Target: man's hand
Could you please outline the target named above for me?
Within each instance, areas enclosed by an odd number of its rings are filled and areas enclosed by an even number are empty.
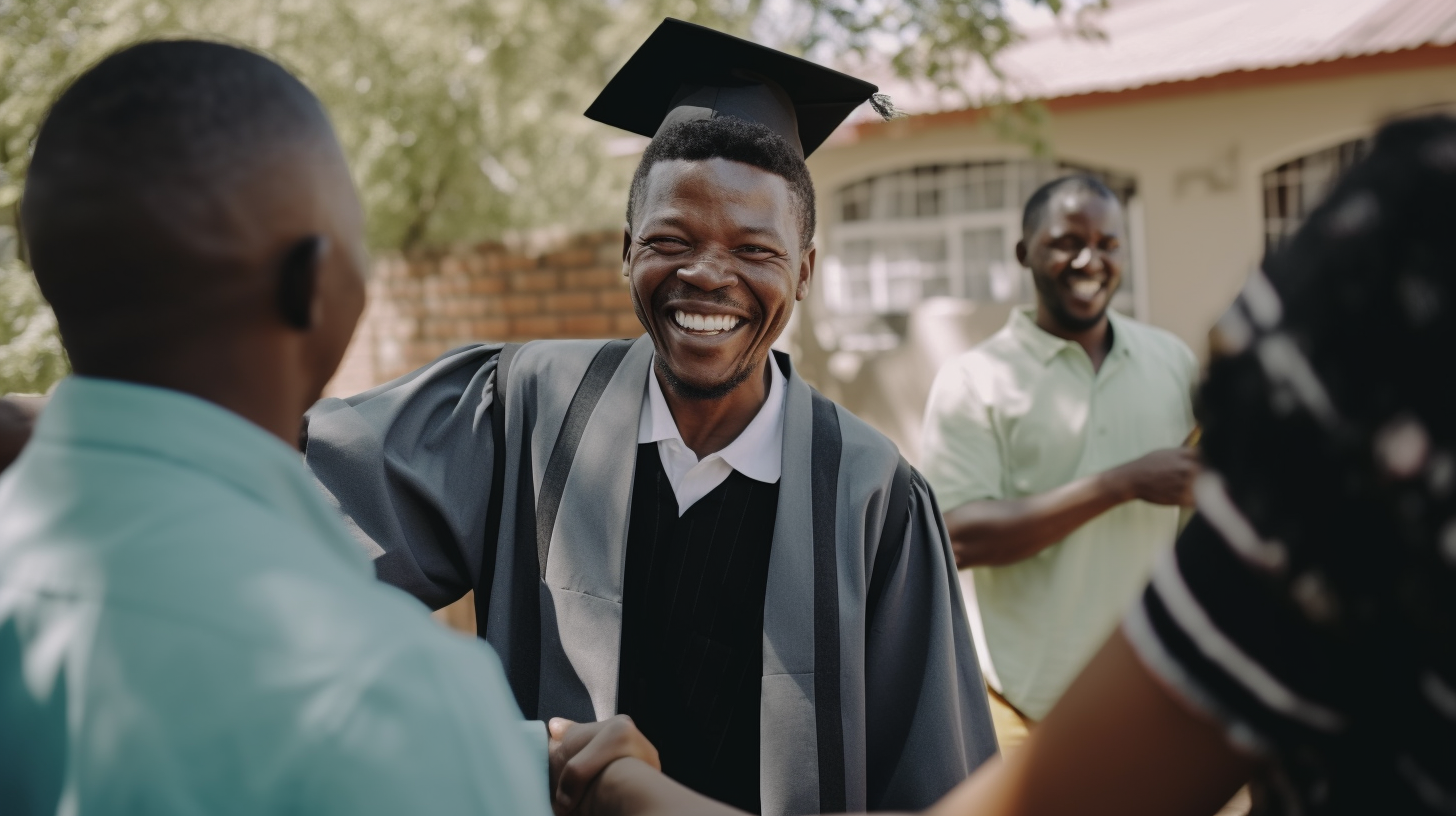
[[[1112,508],[1136,499],[1164,505],[1193,506],[1192,487],[1199,473],[1199,455],[1187,447],[1155,451],[1119,467],[1082,478],[1040,494],[1013,499],[969,501],[944,513],[958,568],[1004,565],[1019,562],[1062,540],[1083,525]]]
[[[1110,471],[1108,475],[1118,480],[1130,499],[1139,499],[1153,504],[1191,507],[1194,503],[1192,489],[1200,470],[1199,457],[1191,448],[1172,448],[1155,451]]]
[[[661,767],[657,750],[637,728],[629,716],[617,715],[601,722],[581,724],[562,718],[553,718],[548,725],[550,737],[549,747],[550,777],[553,810],[560,816],[569,813],[579,804],[583,795],[604,769],[618,759],[635,758],[660,771]]]

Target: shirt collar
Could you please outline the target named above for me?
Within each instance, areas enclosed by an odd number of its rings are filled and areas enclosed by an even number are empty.
[[[757,481],[770,484],[779,481],[782,465],[784,404],[787,387],[785,377],[771,357],[768,364],[771,374],[769,393],[763,405],[750,423],[728,446],[706,458],[719,457],[735,470]],[[639,444],[674,439],[687,450],[655,375],[655,369],[650,369],[639,424]]]
[[[1050,362],[1058,353],[1072,345],[1071,341],[1053,335],[1038,326],[1035,321],[1035,307],[1019,307],[1012,309],[1008,322],[1008,329],[1016,340],[1044,365]],[[1106,359],[1132,353],[1124,316],[1109,308],[1107,312],[1113,335],[1113,343]]]
[[[260,427],[225,408],[183,392],[116,380],[74,376],[62,380],[37,422],[34,438],[37,442],[113,449],[160,460],[221,482],[275,512],[307,527],[344,534],[324,536],[349,558],[367,564],[303,465],[300,453]]]

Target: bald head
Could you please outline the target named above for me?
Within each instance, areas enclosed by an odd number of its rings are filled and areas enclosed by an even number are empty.
[[[171,41],[140,44],[111,55],[79,77],[58,99],[39,132],[21,210],[31,261],[44,294],[55,309],[66,346],[78,371],[105,373],[125,355],[144,355],[248,323],[276,318],[280,279],[290,265],[311,264],[310,254],[360,255],[361,217],[344,161],[325,113],[312,93],[280,66],[255,53],[215,42]]]

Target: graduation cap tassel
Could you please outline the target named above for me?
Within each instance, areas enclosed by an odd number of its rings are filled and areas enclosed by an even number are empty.
[[[869,102],[873,109],[886,121],[904,117],[907,115],[895,106],[892,100],[887,94],[879,93],[875,93],[871,95]]]

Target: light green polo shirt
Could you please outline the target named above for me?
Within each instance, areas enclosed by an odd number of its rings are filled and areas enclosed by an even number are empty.
[[[976,500],[1017,498],[1042,493],[1080,478],[1113,468],[1157,449],[1180,446],[1194,425],[1190,398],[1197,379],[1197,359],[1186,345],[1169,333],[1110,312],[1114,345],[1097,373],[1083,348],[1037,328],[1030,310],[1017,309],[1000,332],[942,367],[930,393],[923,436],[922,470],[945,510]],[[973,583],[963,579],[969,614],[987,681],[1029,717],[1042,718],[1116,626],[1121,613],[1146,583],[1155,555],[1174,542],[1180,509],[1135,501],[1114,508],[1033,557],[1011,565],[973,569]]]
[[[542,726],[533,741],[508,690],[499,662],[486,645],[447,631],[416,600],[375,580],[371,566],[292,448],[234,413],[179,392],[96,379],[72,378],[59,385],[22,457],[0,477],[0,801],[6,814],[350,814],[476,814],[546,816],[549,812]]]

